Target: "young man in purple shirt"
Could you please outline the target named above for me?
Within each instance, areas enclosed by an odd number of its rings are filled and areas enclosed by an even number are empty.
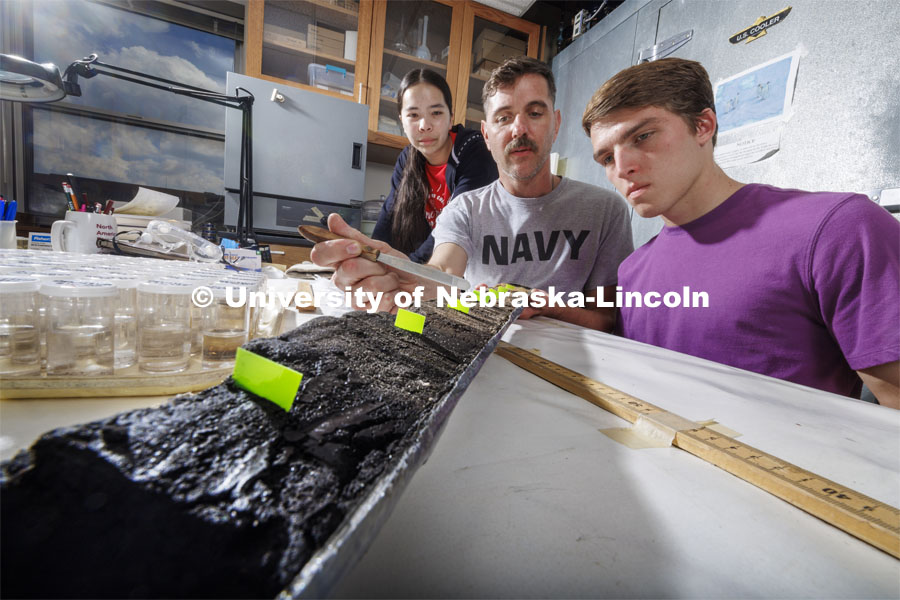
[[[624,292],[682,293],[684,286],[708,296],[708,307],[665,306],[620,307],[618,329],[625,337],[858,399],[863,381],[882,405],[900,407],[900,223],[865,196],[848,193],[815,193],[737,182],[726,175],[713,159],[717,128],[713,92],[705,69],[697,62],[672,58],[632,66],[615,75],[597,91],[585,109],[582,126],[591,139],[595,160],[605,169],[608,178],[641,217],[661,216],[666,227],[619,266],[619,284]]]

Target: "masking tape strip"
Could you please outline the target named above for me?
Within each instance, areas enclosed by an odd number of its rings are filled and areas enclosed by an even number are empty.
[[[663,429],[658,427],[649,420],[640,417],[632,427],[622,428],[601,429],[600,432],[614,440],[632,449],[659,448],[670,447],[674,438],[674,434],[670,434]]]
[[[667,412],[640,415],[631,428],[619,428],[603,429],[599,430],[612,439],[632,449],[657,448],[665,448],[671,446],[678,431],[694,429],[700,426],[699,424]]]
[[[724,436],[726,437],[735,438],[740,437],[742,434],[723,425],[714,420],[711,419],[706,421],[698,422],[698,425],[702,426],[709,430]]]
[[[642,418],[652,421],[656,426],[670,434],[673,441],[677,431],[684,431],[699,428],[699,424],[684,418],[676,414],[664,411],[657,413],[653,413],[639,417],[638,424]]]

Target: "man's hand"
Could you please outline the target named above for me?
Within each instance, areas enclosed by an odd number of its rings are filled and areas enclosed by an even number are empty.
[[[546,305],[549,298],[547,292],[534,288],[530,294],[531,298],[537,296],[545,298],[545,307],[540,308],[528,307],[524,308],[519,319],[528,319],[538,316],[546,316],[588,328],[606,332],[612,332],[616,316],[614,308],[592,306],[583,308],[561,307],[555,306],[551,307]]]
[[[346,239],[316,243],[311,252],[311,260],[318,265],[336,269],[331,281],[340,289],[360,289],[373,293],[382,292],[383,296],[377,308],[380,311],[395,312],[394,296],[399,291],[412,292],[419,283],[411,276],[391,269],[382,264],[359,257],[362,245],[367,245],[384,253],[406,259],[405,255],[393,249],[386,243],[369,238],[350,226],[336,212],[328,216],[328,226],[330,231]],[[366,305],[354,305],[357,310],[368,309]]]
[[[541,308],[536,308],[531,306],[525,307],[518,318],[523,320],[527,320],[537,316],[545,315],[550,316],[545,312],[548,310],[546,305],[548,301],[549,297],[546,291],[537,288],[533,288],[529,294],[529,301],[532,298],[540,297],[544,299],[544,306]]]

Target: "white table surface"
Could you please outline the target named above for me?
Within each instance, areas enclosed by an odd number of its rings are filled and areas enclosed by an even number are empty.
[[[900,561],[678,448],[629,449],[597,430],[627,426],[627,422],[526,372],[494,354],[462,398],[428,462],[419,469],[366,556],[335,590],[334,597],[432,597],[781,598],[900,598]],[[695,421],[713,419],[742,434],[739,440],[894,506],[900,506],[900,411],[849,399],[550,320],[538,319],[513,326],[505,339],[588,376]]]
[[[336,586],[335,597],[707,597],[900,598],[900,561],[677,448],[629,449],[598,431],[629,424],[493,355],[459,402],[428,462],[416,474],[364,559]],[[514,324],[504,339],[618,389],[695,421],[712,419],[742,434],[739,440],[889,504],[900,507],[900,411],[856,401],[546,319]],[[0,400],[0,457],[6,459],[47,429],[102,418],[123,410],[160,404],[165,398],[79,400]]]

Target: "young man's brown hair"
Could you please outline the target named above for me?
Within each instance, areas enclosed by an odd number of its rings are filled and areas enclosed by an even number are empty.
[[[482,105],[486,104],[487,99],[497,93],[500,88],[514,85],[517,80],[526,74],[535,74],[543,76],[547,82],[551,100],[555,103],[556,88],[553,74],[548,64],[527,56],[519,56],[508,59],[493,71],[488,81],[484,84],[482,96]]]
[[[640,108],[651,106],[663,108],[682,117],[692,130],[696,132],[696,120],[704,109],[709,108],[716,112],[712,88],[707,71],[699,62],[676,58],[666,58],[632,66],[621,71],[604,83],[595,93],[587,105],[582,120],[584,131],[589,137],[592,125],[617,110]],[[716,142],[717,133],[713,137],[713,146]]]

